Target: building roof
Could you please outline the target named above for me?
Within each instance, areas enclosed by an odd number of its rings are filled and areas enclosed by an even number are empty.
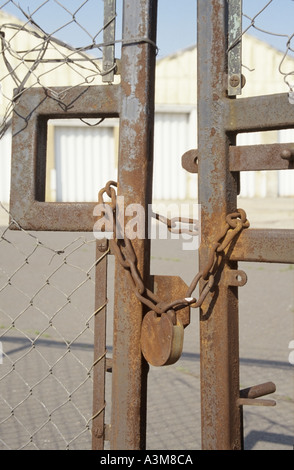
[[[289,92],[289,86],[285,83],[283,73],[287,74],[294,71],[294,58],[286,57],[284,53],[277,50],[265,42],[258,39],[246,33],[243,38],[243,43],[242,47],[243,55],[243,73],[246,78],[246,85],[242,92],[242,96],[253,96],[277,93]],[[156,104],[183,105],[196,105],[197,101],[197,46],[195,45],[184,50],[179,51],[162,59],[157,62],[156,81]]]

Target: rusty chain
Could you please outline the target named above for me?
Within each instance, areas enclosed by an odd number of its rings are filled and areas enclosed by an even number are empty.
[[[140,302],[159,315],[167,312],[171,310],[175,311],[190,306],[197,308],[201,307],[208,294],[215,285],[215,279],[218,268],[221,255],[243,229],[248,228],[250,224],[247,219],[246,212],[242,209],[237,209],[236,212],[227,215],[225,225],[212,247],[208,262],[204,269],[197,273],[187,290],[184,297],[170,302],[164,302],[155,294],[146,287],[143,282],[137,267],[137,258],[132,244],[130,239],[124,235],[123,239],[114,238],[109,240],[110,249],[126,272],[127,277],[133,291]],[[173,219],[169,219],[158,214],[152,213],[153,217],[166,224],[169,231],[177,233],[188,233],[194,236],[197,232],[198,224],[197,220],[178,217]],[[107,205],[103,198],[105,193],[112,200],[108,205],[111,207],[113,220],[111,221],[114,235],[116,232],[116,219],[115,215],[117,203],[116,193],[117,183],[113,181],[109,181],[104,188],[100,190],[97,203]],[[201,279],[205,282],[204,286],[201,291],[198,300],[192,296]],[[193,224],[193,230],[181,229],[176,229],[176,223],[184,223]],[[101,212],[105,216],[107,212]]]

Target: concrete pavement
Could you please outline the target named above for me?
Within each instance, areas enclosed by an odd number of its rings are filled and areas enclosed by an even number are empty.
[[[13,279],[13,296],[1,296],[0,333],[7,332],[0,339],[7,357],[0,369],[2,376],[11,370],[14,362],[14,371],[0,381],[0,449],[21,447],[27,442],[26,448],[62,449],[72,440],[69,449],[86,449],[91,447],[90,432],[83,432],[79,438],[74,438],[82,422],[81,413],[90,419],[91,413],[91,383],[87,381],[81,388],[78,384],[93,360],[91,329],[84,328],[88,313],[92,307],[90,300],[93,290],[93,281],[86,282],[77,295],[72,295],[71,305],[65,307],[54,319],[54,326],[43,335],[35,349],[31,348],[30,338],[43,328],[45,315],[57,308],[59,300],[63,302],[66,294],[71,292],[73,282],[80,283],[80,271],[75,266],[90,266],[93,254],[93,246],[83,242],[71,261],[56,278],[54,291],[42,291],[42,296],[29,317],[26,312],[18,316],[18,329],[12,329],[9,325],[11,317],[19,312],[19,305],[25,304],[38,287],[38,280],[59,261],[43,250],[41,256],[30,257],[30,272],[21,277],[22,270]],[[275,408],[247,407],[244,411],[245,435],[245,448],[249,450],[292,450],[294,441],[294,366],[289,363],[289,344],[294,338],[294,267],[290,265],[270,265],[254,263],[239,263],[248,276],[248,284],[239,290],[240,304],[240,380],[242,388],[269,381],[276,382],[277,390],[273,397],[277,403]],[[198,310],[192,310],[191,324],[186,328],[183,355],[176,364],[163,368],[150,367],[148,387],[147,450],[201,450],[200,384],[200,370]],[[180,241],[152,241],[152,274],[180,275],[188,284],[197,271],[197,256],[188,251],[183,252]],[[294,198],[275,200],[239,200],[239,206],[245,209],[252,227],[275,228],[294,228]],[[10,234],[19,250],[14,260],[16,248],[7,246],[1,252],[1,267],[7,269],[11,266],[13,270],[24,260],[21,251],[30,240],[20,238],[20,234]],[[65,246],[72,238],[72,234],[38,234],[39,239],[52,246]],[[108,373],[106,393],[106,421],[110,420],[111,377]],[[111,354],[112,340],[112,321],[110,307],[108,317],[107,343]],[[78,336],[69,353],[63,348],[65,339]],[[41,387],[34,387],[30,396],[31,384],[37,384],[41,377],[45,378]],[[52,374],[47,374],[51,364],[55,364]],[[0,209],[0,222],[6,217]],[[77,389],[74,395],[69,401],[70,392]],[[109,298],[111,308],[112,294],[110,288]],[[110,285],[112,277],[112,266],[110,266]],[[18,406],[25,395],[27,400]],[[25,298],[18,290],[26,292]]]

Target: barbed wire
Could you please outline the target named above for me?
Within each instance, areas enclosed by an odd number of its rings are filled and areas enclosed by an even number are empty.
[[[91,448],[91,433],[93,417],[92,402],[94,368],[98,362],[105,360],[106,352],[94,360],[94,320],[106,306],[108,300],[96,309],[94,303],[95,269],[108,253],[95,260],[95,247],[96,241],[93,236],[70,234],[37,234],[23,230],[11,216],[2,204],[0,204],[0,216],[9,215],[11,219],[8,225],[0,229],[0,341],[3,347],[3,356],[0,368],[0,449],[62,449]],[[104,411],[105,405],[97,412]],[[41,240],[42,236],[48,240]]]

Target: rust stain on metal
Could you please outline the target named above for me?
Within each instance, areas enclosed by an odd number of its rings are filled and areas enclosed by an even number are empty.
[[[173,319],[169,314],[175,312],[168,312],[159,316],[154,312],[150,311],[145,316],[143,320],[141,332],[141,342],[142,352],[147,361],[152,365],[157,367],[174,364],[181,357],[183,346],[184,328],[180,321],[176,319],[175,314]]]

